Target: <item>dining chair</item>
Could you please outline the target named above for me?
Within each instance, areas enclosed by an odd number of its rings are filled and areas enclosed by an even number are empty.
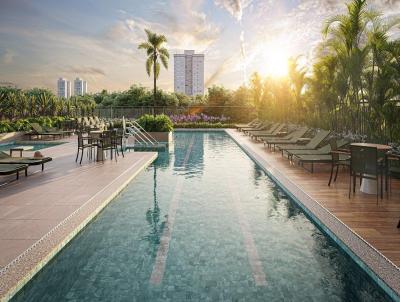
[[[379,188],[379,175],[381,175],[381,183],[380,187],[381,191],[381,198],[383,198],[383,167],[379,161],[378,153],[378,149],[375,147],[357,146],[351,145],[350,148],[351,157],[350,158],[350,175],[349,196],[350,199],[352,184],[353,186],[353,194],[355,193],[356,179],[358,177],[360,177],[360,181],[363,179],[367,179],[376,180],[377,198],[377,202],[378,204]]]

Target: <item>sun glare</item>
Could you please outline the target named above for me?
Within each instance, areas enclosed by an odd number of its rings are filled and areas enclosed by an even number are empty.
[[[266,44],[262,51],[260,63],[260,73],[265,76],[280,77],[286,76],[288,72],[288,62],[289,56],[287,51],[283,47],[275,46],[267,46]]]

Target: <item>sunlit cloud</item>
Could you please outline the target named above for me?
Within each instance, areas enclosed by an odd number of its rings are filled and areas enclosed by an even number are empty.
[[[63,3],[54,2],[50,5],[44,6],[38,1],[32,2],[7,1],[0,4],[0,82],[13,82],[22,87],[43,86],[55,90],[57,78],[61,76],[72,79],[77,76],[85,77],[89,82],[89,90],[93,92],[104,89],[113,90],[124,90],[134,83],[151,87],[152,82],[145,72],[144,64],[146,55],[143,51],[137,49],[138,44],[146,39],[144,28],[166,35],[168,41],[167,46],[171,53],[170,68],[161,72],[159,82],[160,88],[173,90],[173,54],[189,48],[205,54],[205,76],[207,86],[221,84],[233,89],[242,84],[246,74],[256,71],[263,73],[270,73],[276,58],[303,55],[302,60],[309,67],[318,50],[318,45],[322,38],[321,30],[328,17],[345,12],[345,1],[325,0],[184,0],[160,1],[145,4],[135,0],[128,4],[115,6],[112,2],[99,0],[93,11],[87,11],[83,19],[81,12],[72,7],[73,13],[64,16],[59,14],[58,6]],[[400,10],[400,1],[388,0],[368,0],[369,7],[381,11],[386,18],[398,17]],[[391,33],[392,37],[400,37],[398,28]],[[80,5],[87,5],[86,1],[81,1]]]

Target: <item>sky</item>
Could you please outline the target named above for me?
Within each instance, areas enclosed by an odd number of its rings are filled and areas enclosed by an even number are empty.
[[[315,47],[322,39],[321,30],[327,18],[345,12],[345,1],[323,0],[165,0],[75,0],[65,1],[43,0],[0,0],[0,82],[10,82],[21,88],[44,87],[55,91],[57,79],[63,77],[72,80],[78,76],[88,81],[88,92],[96,92],[105,89],[112,91],[127,90],[133,83],[151,87],[152,81],[145,72],[145,53],[136,47],[146,39],[144,28],[167,36],[167,47],[171,55],[168,70],[162,70],[158,82],[162,89],[173,91],[173,55],[189,48],[205,55],[205,77],[206,87],[213,85],[223,85],[228,88],[235,88],[246,82],[251,74],[256,71],[265,74],[273,73],[271,67],[289,56],[299,56],[304,65],[312,62]],[[400,0],[369,0],[370,7],[381,11],[384,17],[389,18],[400,14]]]

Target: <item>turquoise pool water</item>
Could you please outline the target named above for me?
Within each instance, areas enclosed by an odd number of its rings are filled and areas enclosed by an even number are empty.
[[[34,151],[43,149],[55,146],[63,143],[59,142],[55,142],[41,143],[20,142],[22,143],[17,142],[13,142],[11,143],[6,143],[0,144],[0,152],[3,151],[8,151],[12,148],[23,147],[21,146],[26,146],[33,147],[28,150],[30,151]]]
[[[224,132],[176,132],[173,150],[168,153],[161,153],[156,162],[129,184],[127,188],[32,280],[14,297],[13,301],[391,301],[379,287],[346,255],[309,220],[302,212]]]

